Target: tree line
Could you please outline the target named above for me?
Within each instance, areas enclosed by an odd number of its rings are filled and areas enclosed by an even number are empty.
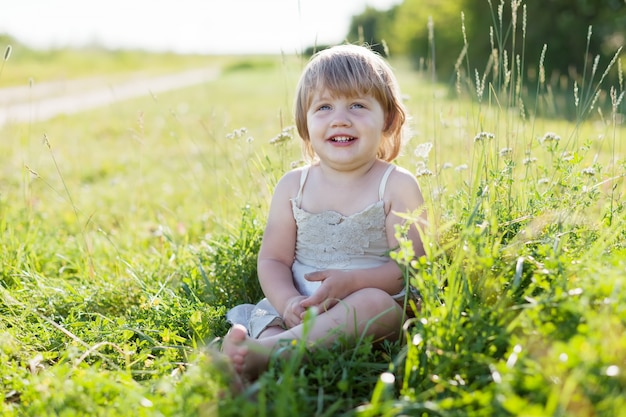
[[[596,83],[607,67],[611,69],[606,76],[614,81],[618,80],[620,49],[626,42],[626,0],[460,0],[405,0],[387,10],[379,10],[369,6],[362,12],[352,18],[346,41],[367,43],[382,54],[409,57],[415,66],[425,71],[438,81],[454,83],[459,77],[472,78],[476,76],[504,77],[508,70],[526,81],[539,82],[539,77],[544,77],[546,84],[558,89],[575,80],[581,83],[595,70]]]

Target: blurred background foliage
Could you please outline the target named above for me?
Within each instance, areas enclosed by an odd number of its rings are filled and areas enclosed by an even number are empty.
[[[483,99],[495,100],[502,106],[519,108],[522,114],[531,111],[540,116],[564,118],[574,120],[593,110],[601,115],[613,112],[625,114],[626,106],[615,106],[617,96],[624,91],[623,66],[620,60],[621,50],[626,41],[626,0],[404,0],[386,11],[369,7],[352,18],[346,41],[352,43],[366,43],[385,56],[406,59],[432,82],[447,84],[451,95],[470,97],[479,101]]]
[[[507,47],[510,53],[514,40],[516,46],[515,55],[520,54],[528,64],[524,76],[533,79],[537,73],[537,67],[543,47],[547,45],[546,60],[546,74],[549,80],[558,81],[562,74],[574,79],[582,76],[587,59],[587,65],[598,55],[605,66],[626,40],[626,0],[548,0],[512,1],[484,0],[405,0],[389,10],[378,10],[369,6],[360,14],[353,17],[347,37],[348,42],[362,41],[378,46],[378,50],[397,56],[408,56],[419,67],[433,72],[439,81],[444,82],[455,78],[455,65],[462,55],[466,38],[468,66],[473,73],[475,67],[482,71],[492,52],[492,37],[495,48]],[[429,30],[429,19],[432,23],[432,31]],[[591,25],[592,35],[588,36]],[[517,31],[512,31],[515,23]]]

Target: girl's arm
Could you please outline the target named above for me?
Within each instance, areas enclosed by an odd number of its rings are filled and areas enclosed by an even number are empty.
[[[423,197],[415,176],[408,171],[400,167],[396,167],[388,181],[387,191],[389,198],[390,205],[388,215],[386,221],[386,231],[390,249],[397,248],[399,244],[395,236],[395,231],[396,225],[403,225],[408,221],[397,214],[412,214],[416,212],[419,215],[415,222],[410,222],[407,237],[412,243],[415,258],[422,257],[425,253],[424,247],[418,227],[423,230],[427,225],[426,211]]]
[[[294,285],[291,267],[294,260],[296,237],[296,226],[292,211],[290,199],[295,195],[294,190],[298,190],[300,171],[292,171],[283,176],[275,188],[258,257],[257,269],[259,281],[264,294],[277,311],[282,315],[290,299],[301,296]]]

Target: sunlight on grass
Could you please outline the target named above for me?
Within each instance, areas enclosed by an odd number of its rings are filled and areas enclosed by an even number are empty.
[[[292,128],[291,99],[304,60],[297,57],[231,57],[219,63],[223,70],[219,79],[195,87],[123,102],[72,116],[60,116],[45,122],[0,127],[0,234],[0,366],[3,415],[53,415],[60,412],[87,415],[213,415],[239,415],[582,415],[617,415],[625,406],[626,322],[624,284],[626,251],[624,87],[587,83],[568,99],[583,103],[571,121],[546,112],[553,98],[539,86],[524,87],[539,92],[532,101],[506,79],[485,81],[483,74],[461,71],[453,89],[438,84],[399,58],[392,58],[412,118],[413,135],[398,163],[415,172],[425,194],[431,227],[424,233],[428,255],[407,265],[407,276],[423,295],[422,311],[405,325],[406,341],[374,348],[367,340],[352,348],[341,340],[331,349],[310,352],[300,346],[294,361],[275,360],[267,373],[241,397],[228,394],[231,372],[216,350],[227,327],[223,314],[230,305],[257,300],[261,294],[256,278],[256,256],[272,189],[283,172],[300,163],[300,144]],[[623,73],[620,59],[606,69]]]

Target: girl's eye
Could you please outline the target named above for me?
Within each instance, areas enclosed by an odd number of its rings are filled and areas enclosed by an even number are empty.
[[[329,105],[320,105],[319,107],[318,105],[318,110],[327,110],[331,109],[331,106]]]
[[[360,108],[364,108],[366,107],[362,104],[358,103],[353,103],[352,106],[353,108],[362,109]]]

